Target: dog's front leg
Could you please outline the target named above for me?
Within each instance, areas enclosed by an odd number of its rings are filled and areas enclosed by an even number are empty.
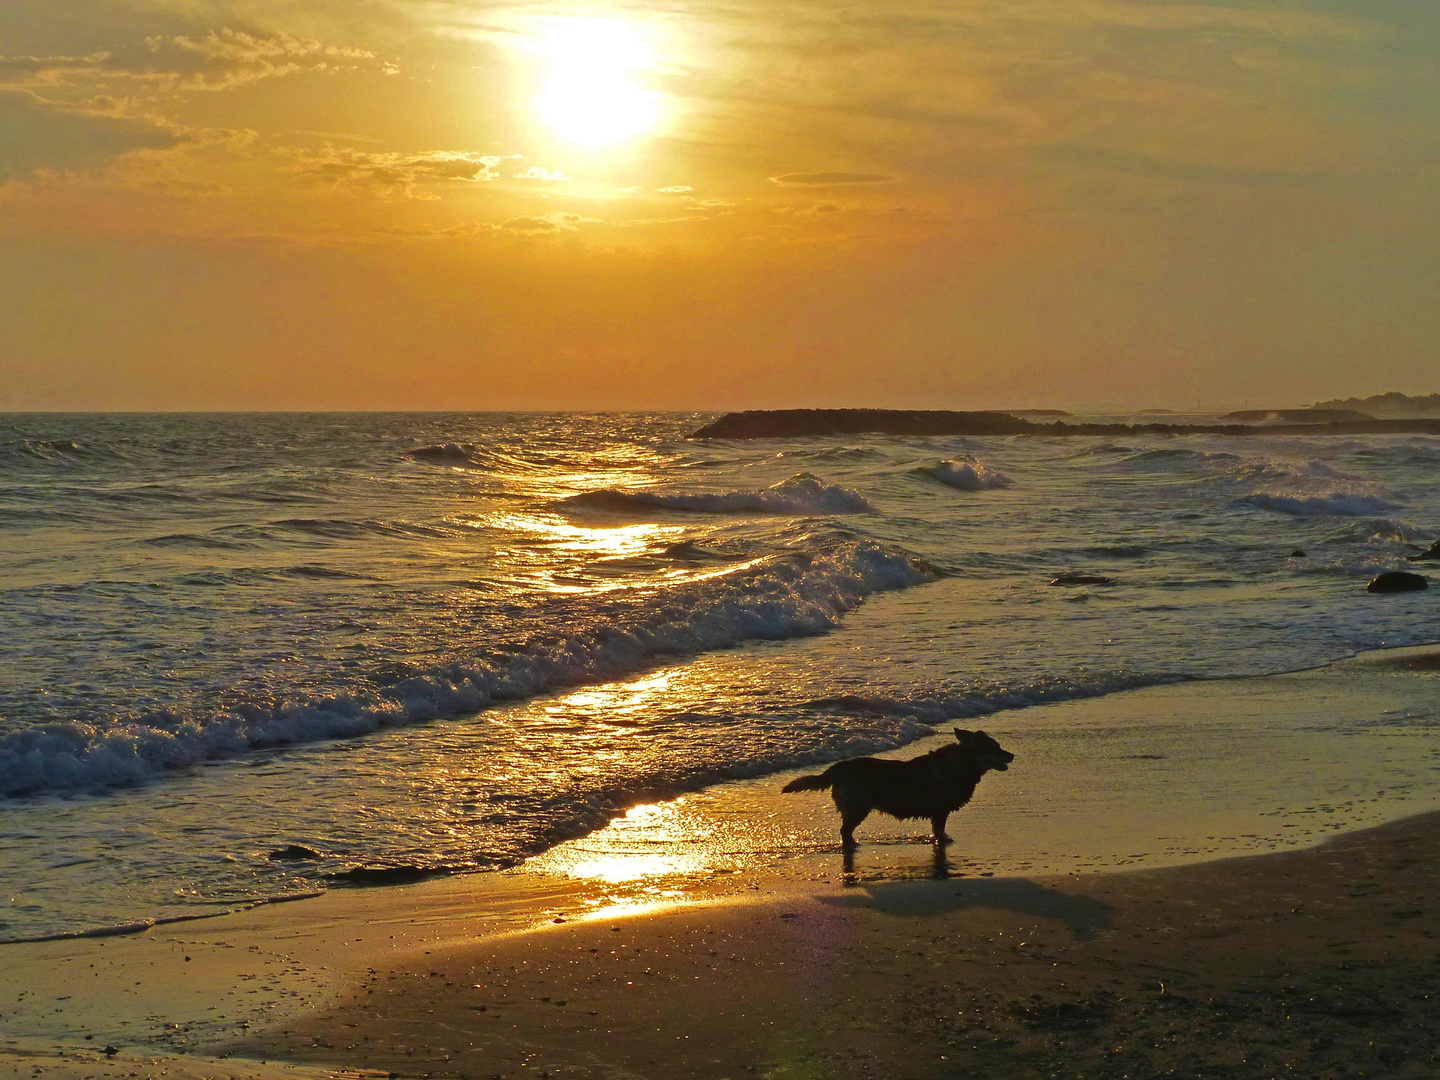
[[[946,834],[945,830],[948,814],[942,814],[932,817],[932,824],[934,835],[934,842],[938,845],[942,846],[951,842],[951,838]]]

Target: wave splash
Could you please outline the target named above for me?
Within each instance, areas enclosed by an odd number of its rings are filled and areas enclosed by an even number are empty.
[[[1384,511],[1399,509],[1399,504],[1380,497],[1341,491],[1333,491],[1328,493],[1310,496],[1259,492],[1243,497],[1230,505],[1238,507],[1245,506],[1298,517],[1344,516],[1355,517],[1382,516]]]
[[[1012,482],[1007,476],[987,467],[974,458],[945,460],[931,467],[922,467],[916,471],[955,489],[973,492],[1011,487]]]
[[[688,494],[678,493],[664,494],[645,491],[629,492],[607,489],[588,492],[560,500],[557,505],[563,509],[595,510],[618,513],[661,510],[714,514],[768,514],[798,516],[873,513],[877,510],[864,496],[850,488],[829,484],[813,473],[801,473],[763,490]]]
[[[796,551],[649,598],[565,635],[537,641],[516,654],[492,660],[454,663],[413,674],[383,686],[372,683],[328,697],[217,709],[153,713],[134,718],[52,723],[0,736],[0,794],[14,796],[46,791],[80,791],[140,785],[170,770],[239,755],[253,749],[362,735],[380,729],[478,712],[498,702],[523,699],[564,687],[612,680],[646,668],[665,656],[684,655],[736,646],[744,641],[785,639],[824,633],[871,594],[933,581],[934,573],[909,556],[868,541],[846,541],[815,554]]]

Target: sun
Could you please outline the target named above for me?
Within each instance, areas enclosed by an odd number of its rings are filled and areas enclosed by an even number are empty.
[[[548,65],[542,91],[534,99],[540,118],[562,138],[578,146],[596,148],[616,145],[653,129],[662,114],[659,95],[636,80],[654,67],[654,53],[646,42],[630,25],[608,18],[565,18],[549,25],[533,49]]]

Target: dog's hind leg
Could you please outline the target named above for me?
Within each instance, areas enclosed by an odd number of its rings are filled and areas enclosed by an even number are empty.
[[[864,821],[868,814],[861,814],[856,816],[843,816],[840,820],[840,846],[848,851],[855,846],[855,826]]]
[[[840,831],[842,842],[842,846],[846,849],[851,849],[858,845],[853,836],[855,828],[865,820],[869,813],[868,809],[859,810],[842,808],[842,822]]]
[[[857,845],[853,835],[855,828],[865,820],[872,808],[865,794],[842,782],[837,782],[832,788],[832,798],[842,817],[841,832],[842,846],[846,849],[850,849]]]
[[[950,843],[952,838],[947,835],[945,831],[945,827],[948,817],[948,813],[937,815],[932,818],[932,824],[934,836],[934,842],[938,845],[942,846]]]

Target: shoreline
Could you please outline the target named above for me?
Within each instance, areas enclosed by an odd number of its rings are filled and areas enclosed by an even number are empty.
[[[265,904],[235,913],[156,926],[132,935],[8,945],[0,997],[13,1003],[0,1018],[0,1072],[43,1061],[46,1076],[90,1076],[110,1044],[127,1072],[195,1076],[273,1077],[303,1074],[272,1064],[278,1059],[322,1072],[373,1067],[333,1034],[357,1023],[374,1043],[393,1038],[358,1004],[382,973],[397,981],[452,965],[451,984],[405,981],[406,1031],[419,1031],[444,1011],[449,1025],[503,1012],[531,1044],[542,1046],[556,1012],[520,1015],[542,998],[568,1001],[590,991],[579,983],[551,993],[582,945],[564,935],[615,935],[651,956],[667,941],[675,980],[686,955],[692,1022],[705,998],[732,1013],[759,991],[736,982],[706,983],[713,973],[678,944],[722,923],[732,952],[762,966],[804,926],[837,926],[884,941],[894,980],[918,979],[930,970],[895,931],[864,922],[905,912],[934,939],[972,932],[963,965],[1014,967],[1016,958],[991,949],[1022,915],[1050,935],[1132,891],[1142,879],[1167,912],[1204,901],[1187,880],[1233,891],[1235,866],[1299,858],[1290,888],[1312,905],[1330,895],[1334,856],[1356,873],[1368,857],[1356,837],[1402,837],[1440,867],[1440,841],[1429,841],[1440,802],[1416,792],[1383,793],[1287,808],[1259,805],[1260,785],[1285,786],[1263,738],[1226,759],[1233,768],[1254,756],[1250,781],[1237,777],[1236,798],[1251,808],[1190,798],[1191,777],[1263,717],[1296,763],[1328,786],[1361,769],[1304,728],[1318,704],[1345,722],[1337,746],[1351,754],[1390,754],[1392,767],[1410,768],[1429,734],[1433,707],[1406,738],[1367,743],[1367,718],[1431,702],[1440,653],[1432,646],[1363,654],[1338,665],[1288,675],[1172,684],[986,717],[982,722],[1020,757],[1009,773],[986,777],[974,803],[951,819],[957,842],[938,859],[915,824],[872,818],[859,831],[862,846],[848,865],[839,855],[828,798],[778,795],[785,774],[729,784],[635,810],[588,837],[566,842],[514,869],[376,889],[332,889],[306,903]],[[540,949],[553,974],[484,1014],[438,991],[474,989],[457,974],[480,963],[476,950],[522,962]],[[1126,733],[1130,719],[1152,724],[1158,712],[1183,729],[1216,723],[1215,736],[1195,743],[1196,762],[1150,760]],[[1403,939],[1418,957],[1439,928],[1425,904],[1397,900],[1410,887],[1397,879],[1365,894],[1382,928],[1403,910]],[[626,1028],[629,1050],[600,1070],[582,1039],[555,1059],[556,1075],[708,1075],[651,1068],[639,1054],[643,1032]],[[407,1076],[528,1075],[522,1055],[485,1072],[451,1069],[439,1053],[422,1065],[400,1053],[381,1070]],[[1135,798],[1097,802],[1068,787],[1107,777],[1133,785]],[[1125,1008],[1096,999],[1057,999],[1051,1004],[1118,1016]],[[739,1028],[693,1028],[691,1042],[741,1039]],[[903,997],[887,982],[871,994],[883,1012]],[[1383,932],[1365,952],[1391,964]],[[1178,958],[1178,979],[1200,979],[1190,960]],[[937,1057],[912,1075],[947,1075]],[[781,1061],[750,1063],[779,1077]],[[633,1016],[668,1014],[654,1001]],[[909,1075],[902,1061],[887,1059],[893,1075]],[[1022,1022],[1016,1047],[1034,1034]],[[1091,958],[1086,980],[1106,966]],[[850,1006],[824,998],[839,1016]],[[812,1045],[812,1064],[830,1059]],[[923,752],[925,739],[898,754]],[[1170,928],[1188,941],[1182,919]],[[416,1056],[420,1042],[400,1040]]]
[[[484,869],[415,868],[400,866],[393,880],[353,878],[343,874],[328,875],[313,891],[253,897],[220,910],[184,911],[178,914],[141,915],[78,929],[21,937],[0,937],[0,955],[9,947],[62,941],[121,937],[175,924],[226,918],[268,906],[319,899],[333,892],[381,890],[433,881],[445,882],[557,865],[556,849],[583,849],[595,836],[607,834],[618,821],[624,828],[629,810],[620,810],[605,823],[581,835],[559,840],[512,863]],[[1169,680],[1088,696],[1037,703],[1014,709],[1004,707],[972,717],[938,723],[935,734],[921,736],[878,755],[883,757],[910,756],[944,743],[951,727],[1002,724],[1031,710],[1050,710],[1072,706],[1088,714],[1104,708],[1103,702],[1127,702],[1148,692],[1185,694],[1185,687],[1218,688],[1222,696],[1228,687],[1263,686],[1269,681],[1325,672],[1354,662],[1419,671],[1440,670],[1440,640],[1400,646],[1362,650],[1319,664],[1255,675],[1179,676]],[[824,766],[821,762],[809,766],[784,768],[742,780],[722,780],[697,788],[659,795],[653,805],[680,805],[718,793],[718,798],[733,798],[735,793],[780,786],[784,778]],[[891,825],[889,841],[916,830]],[[823,819],[830,803],[822,797],[816,817]],[[823,837],[811,837],[811,845],[824,846]],[[872,817],[868,826],[873,829],[883,819]]]

